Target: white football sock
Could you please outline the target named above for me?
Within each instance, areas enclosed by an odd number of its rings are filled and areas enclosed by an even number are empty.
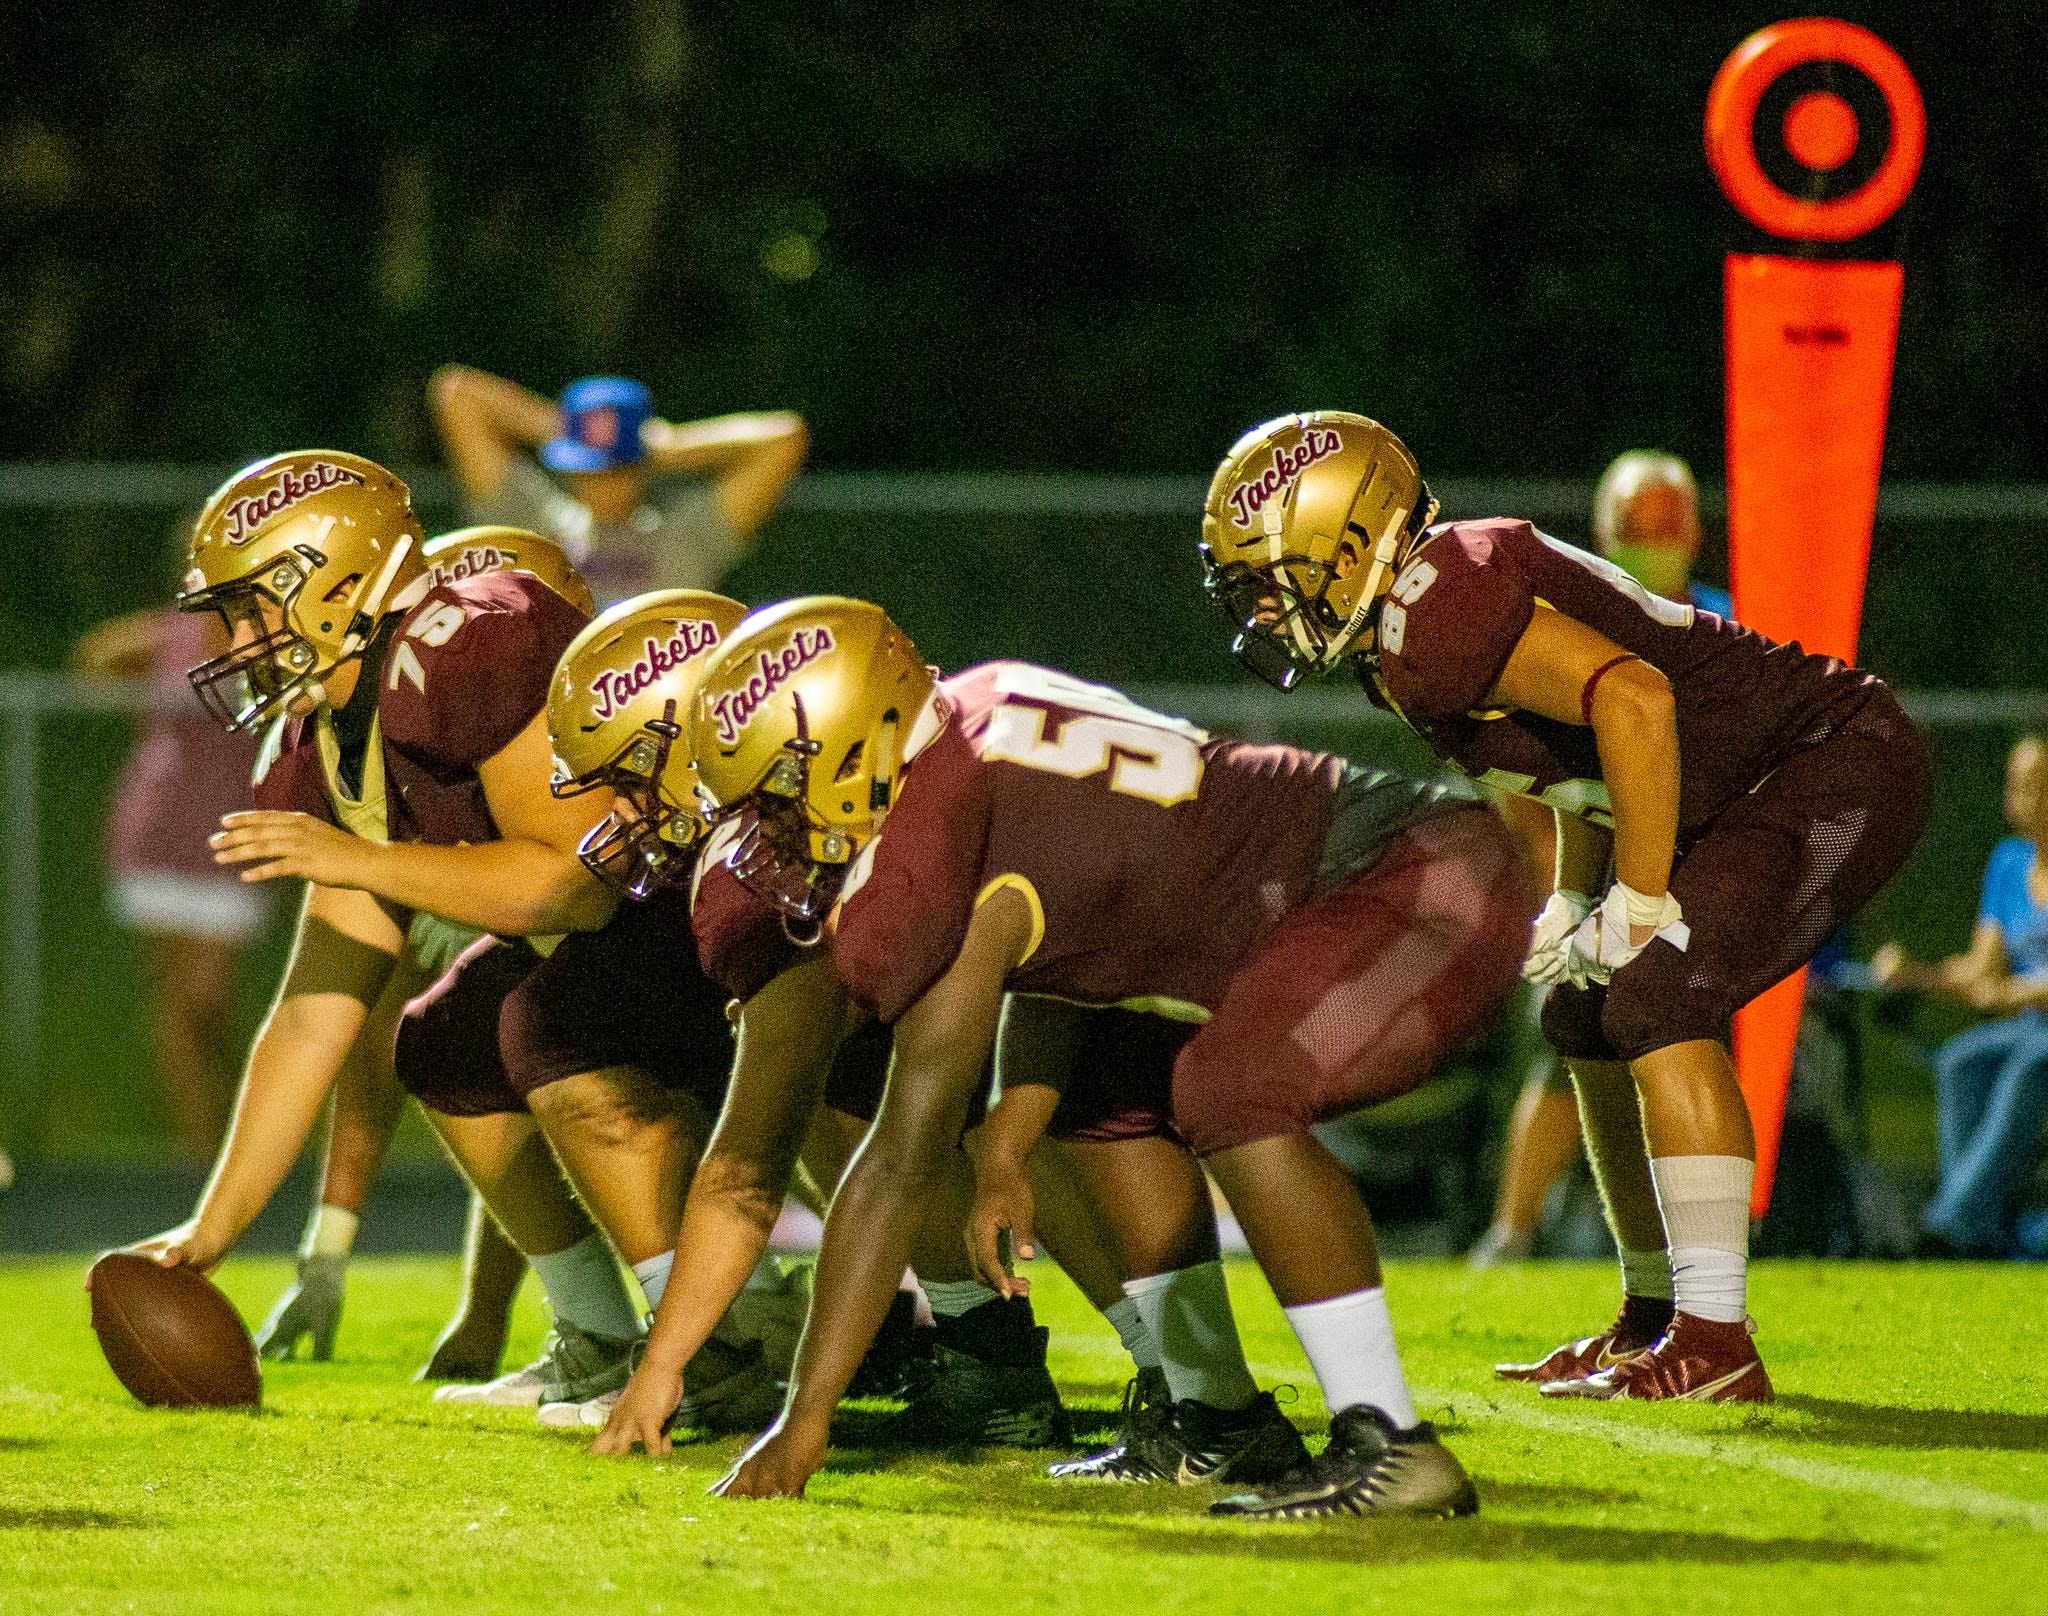
[[[1625,1296],[1671,1301],[1674,1295],[1671,1259],[1668,1250],[1641,1252],[1622,1250],[1619,1255]]]
[[[1103,1315],[1115,1330],[1124,1349],[1139,1369],[1158,1369],[1162,1367],[1160,1353],[1135,1301],[1127,1294],[1103,1309]]]
[[[1331,1415],[1362,1403],[1380,1410],[1401,1430],[1410,1429],[1419,1422],[1399,1359],[1384,1287],[1376,1287],[1283,1309],[1318,1378]]]
[[[317,1207],[308,1224],[300,1249],[301,1256],[349,1256],[359,1225],[359,1215],[344,1208],[323,1203]]]
[[[779,1295],[785,1290],[787,1282],[786,1277],[772,1252],[764,1252],[743,1285],[743,1292],[765,1293]]]
[[[1746,1271],[1750,1202],[1755,1163],[1741,1157],[1700,1155],[1653,1158],[1650,1165],[1669,1241],[1676,1307],[1681,1311],[1720,1323],[1737,1323],[1746,1317]]]
[[[1258,1396],[1258,1387],[1246,1365],[1220,1262],[1213,1260],[1168,1273],[1126,1281],[1123,1289],[1136,1306],[1176,1401],[1191,1399],[1224,1411],[1243,1410]]]
[[[632,1266],[632,1270],[641,1287],[649,1312],[658,1308],[673,1266],[675,1253],[672,1248]]]
[[[935,1317],[960,1317],[974,1308],[999,1299],[999,1292],[975,1280],[926,1282],[922,1286]]]
[[[641,1322],[631,1303],[614,1256],[602,1236],[594,1232],[564,1251],[528,1257],[529,1263],[542,1284],[556,1319],[576,1326],[586,1333],[616,1340],[636,1340],[641,1333]]]

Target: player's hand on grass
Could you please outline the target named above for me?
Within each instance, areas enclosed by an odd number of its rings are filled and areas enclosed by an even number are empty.
[[[602,1456],[629,1455],[637,1444],[653,1457],[669,1453],[673,1445],[665,1426],[682,1400],[685,1380],[681,1371],[644,1357],[608,1416],[605,1426],[593,1443],[591,1453]]]
[[[1018,1262],[1036,1257],[1033,1227],[1035,1202],[1023,1170],[1010,1163],[992,1160],[985,1154],[976,1164],[976,1192],[965,1235],[969,1258],[976,1275],[1006,1298],[1030,1294],[1030,1279],[1014,1275],[1004,1257],[1002,1235],[1008,1233],[1011,1254]]]
[[[311,1361],[330,1362],[343,1304],[347,1258],[340,1254],[317,1254],[299,1257],[296,1280],[285,1290],[254,1339],[259,1353],[264,1359],[285,1360],[292,1358],[301,1339],[309,1341]]]
[[[828,1431],[823,1427],[792,1423],[787,1412],[745,1452],[726,1476],[709,1490],[715,1495],[730,1498],[802,1498],[810,1477],[822,1466],[828,1447]]]
[[[358,886],[367,850],[374,851],[375,845],[313,816],[297,812],[250,810],[229,813],[209,840],[216,864],[246,866],[238,872],[241,880],[251,882],[290,877],[329,887]]]

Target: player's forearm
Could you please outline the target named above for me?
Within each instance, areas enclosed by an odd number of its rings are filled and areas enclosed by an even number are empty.
[[[1060,1102],[1060,1092],[1046,1084],[1031,1083],[1007,1086],[974,1135],[977,1170],[982,1162],[1009,1167],[1021,1172],[1031,1153],[1044,1134]]]
[[[788,1399],[788,1420],[823,1430],[851,1382],[890,1305],[911,1256],[924,1205],[937,1190],[944,1160],[908,1160],[891,1149],[876,1150],[872,1134],[834,1197],[821,1244],[812,1305],[792,1375]]]
[[[397,904],[502,936],[540,936],[601,928],[611,917],[616,899],[574,857],[536,841],[514,837],[492,842],[451,846],[405,843],[365,843],[355,886]]]
[[[273,1010],[253,1046],[228,1138],[196,1212],[200,1231],[221,1251],[233,1245],[275,1193],[305,1146],[366,1012],[359,1002],[341,995],[286,995]]]
[[[755,412],[730,415],[684,423],[651,420],[641,429],[648,470],[655,473],[712,473],[765,450],[783,450],[802,443],[805,428],[801,417],[789,412]]]
[[[692,1183],[679,1233],[672,1277],[655,1313],[644,1355],[655,1368],[680,1372],[709,1337],[741,1290],[769,1243],[784,1193],[769,1182],[761,1166],[715,1155],[707,1157]]]
[[[1597,895],[1613,850],[1613,839],[1610,832],[1576,814],[1560,813],[1556,816],[1557,845],[1552,875],[1553,889]]]
[[[1629,662],[1600,683],[1593,700],[1592,724],[1614,820],[1613,855],[1616,878],[1651,897],[1667,891],[1675,852],[1680,784],[1680,761],[1675,704],[1665,677],[1641,662]]]
[[[431,395],[438,415],[474,423],[510,443],[532,448],[555,436],[560,428],[560,410],[556,403],[510,380],[479,369],[449,364],[436,373]]]

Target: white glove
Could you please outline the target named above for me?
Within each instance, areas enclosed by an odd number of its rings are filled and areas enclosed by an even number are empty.
[[[1682,952],[1687,949],[1690,933],[1677,900],[1668,892],[1651,898],[1617,880],[1609,889],[1599,908],[1589,915],[1571,936],[1565,972],[1574,985],[1603,984],[1637,957],[1649,942],[1661,938]],[[1631,942],[1632,928],[1653,927],[1652,936],[1639,946]]]
[[[1592,900],[1586,894],[1561,888],[1553,893],[1535,919],[1529,951],[1521,970],[1524,979],[1539,985],[1552,985],[1566,979],[1567,960],[1571,938],[1592,911]]]

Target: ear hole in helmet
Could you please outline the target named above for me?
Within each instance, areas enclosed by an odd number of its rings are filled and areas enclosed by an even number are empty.
[[[324,603],[335,604],[351,597],[361,583],[361,573],[351,573],[332,588],[322,598]]]
[[[834,777],[835,784],[847,781],[857,773],[864,753],[864,742],[856,742],[847,752]]]

